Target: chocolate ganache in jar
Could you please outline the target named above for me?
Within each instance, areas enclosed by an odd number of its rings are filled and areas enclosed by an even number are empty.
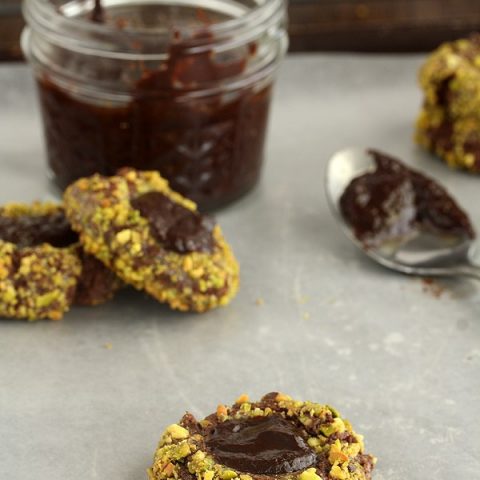
[[[285,5],[283,0],[25,0],[24,11],[27,25],[22,38],[23,49],[33,67],[38,89],[44,126],[49,167],[56,183],[63,188],[77,178],[95,173],[113,175],[122,165],[144,170],[157,170],[170,181],[172,188],[195,200],[202,208],[211,209],[235,200],[254,186],[260,175],[273,82],[278,65],[286,50]]]

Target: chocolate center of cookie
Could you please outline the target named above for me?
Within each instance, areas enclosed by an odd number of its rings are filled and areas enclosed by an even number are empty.
[[[343,215],[352,227],[357,238],[365,243],[377,245],[388,239],[398,239],[420,230],[447,235],[458,235],[473,238],[475,235],[468,217],[444,188],[431,179],[417,171],[411,169],[390,156],[371,150],[370,152],[376,163],[376,170],[353,179],[344,192],[340,200],[340,207]]]
[[[0,239],[16,244],[20,248],[36,246],[43,243],[47,243],[60,248],[68,246],[76,242],[78,239],[77,235],[72,231],[68,222],[64,214],[60,212],[49,215],[20,215],[11,217],[7,216],[0,216]]]
[[[151,233],[164,248],[181,253],[194,252],[192,251],[211,253],[215,247],[212,232],[215,225],[214,220],[209,217],[190,210],[174,202],[160,192],[148,192],[132,200],[131,204],[140,214],[149,221]]]
[[[228,420],[215,426],[211,434],[207,436],[206,445],[218,462],[236,470],[256,474],[265,474],[270,475],[283,474],[305,469],[313,465],[316,461],[316,455],[306,443],[300,430],[291,422],[278,415],[265,416],[236,420]]]

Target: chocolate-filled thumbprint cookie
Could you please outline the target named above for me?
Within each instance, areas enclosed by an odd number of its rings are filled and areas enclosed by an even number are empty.
[[[182,479],[187,480],[369,480],[376,461],[374,456],[364,453],[363,437],[355,433],[350,424],[332,407],[306,401],[297,401],[282,393],[269,393],[258,402],[252,402],[244,394],[230,407],[220,405],[216,412],[199,421],[189,413],[185,414],[178,424],[170,425],[164,432],[155,455],[153,465],[148,471],[150,480]]]
[[[158,300],[177,310],[202,312],[228,303],[237,292],[239,279],[239,266],[219,227],[212,218],[199,213],[194,203],[169,188],[168,182],[156,172],[138,171],[127,168],[119,171],[116,176],[108,177],[96,175],[78,180],[66,189],[64,196],[66,212],[74,230],[79,233],[81,243],[85,251],[95,256],[126,282],[138,289],[144,290]]]
[[[45,318],[59,320],[72,304],[95,305],[110,299],[123,282],[93,257],[83,252],[78,242],[78,235],[71,229],[61,204],[35,202],[31,204],[10,203],[0,208],[0,316],[32,320]]]

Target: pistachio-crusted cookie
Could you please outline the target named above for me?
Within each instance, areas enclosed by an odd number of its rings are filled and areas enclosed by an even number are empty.
[[[443,44],[433,52],[420,70],[419,80],[424,94],[424,103],[416,124],[416,141],[423,147],[444,159],[449,166],[461,168],[474,172],[480,172],[480,35],[476,34],[469,38]]]
[[[242,395],[231,408],[220,404],[215,413],[199,421],[187,412],[178,424],[170,425],[164,432],[155,455],[153,465],[148,471],[150,480],[182,479],[187,480],[369,480],[376,460],[373,456],[364,453],[363,437],[355,433],[350,424],[333,407],[310,402],[297,401],[284,394],[269,393],[256,403],[249,401],[248,396]]]
[[[78,236],[71,229],[60,204],[36,202],[32,204],[10,204],[0,207],[0,316],[33,320],[41,318],[60,319],[73,303],[88,305],[100,303],[111,297],[120,284],[119,280],[96,259],[83,253],[78,244]],[[105,287],[100,290],[99,285]]]
[[[195,204],[169,188],[167,181],[156,172],[142,172],[127,168],[120,170],[116,176],[108,177],[97,175],[79,180],[68,187],[64,195],[65,208],[72,226],[79,234],[83,249],[94,255],[126,282],[149,293],[161,302],[168,303],[172,308],[185,311],[190,310],[201,312],[228,303],[237,291],[239,268],[230,248],[224,239],[220,228],[213,220],[198,213]]]

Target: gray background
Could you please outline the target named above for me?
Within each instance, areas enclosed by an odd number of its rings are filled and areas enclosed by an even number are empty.
[[[208,414],[221,402],[228,403],[245,391],[254,399],[271,390],[336,406],[366,438],[366,449],[379,457],[376,480],[455,479],[477,478],[480,465],[480,423],[478,419],[480,399],[480,285],[466,279],[442,284],[446,290],[439,299],[425,290],[420,280],[385,271],[361,256],[341,233],[328,212],[323,190],[323,172],[328,157],[339,148],[355,145],[374,146],[396,154],[442,180],[469,211],[476,226],[480,231],[479,178],[451,171],[412,144],[412,126],[421,101],[415,74],[424,57],[381,57],[303,55],[288,58],[281,71],[276,92],[263,181],[252,194],[217,215],[242,267],[242,290],[230,306],[201,316],[176,314],[135,292],[121,293],[112,303],[96,308],[76,308],[62,321],[32,323],[5,320],[0,323],[0,478],[20,480],[113,479],[143,479],[163,427],[177,420],[187,409],[200,416]],[[0,66],[0,202],[52,198],[46,178],[39,118],[29,71],[23,66]]]

